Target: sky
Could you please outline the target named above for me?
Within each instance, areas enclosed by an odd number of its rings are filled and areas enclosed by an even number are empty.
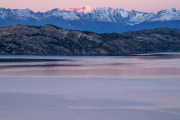
[[[32,10],[37,12],[38,11],[44,12],[52,9],[55,8],[65,9],[70,8],[80,8],[84,6],[90,6],[94,8],[101,7],[108,7],[119,8],[123,8],[130,11],[130,10],[134,10],[133,9],[145,12],[157,12],[160,10],[164,9],[175,8],[180,10],[180,0],[0,0],[0,7],[7,8],[11,8],[16,9],[16,8],[20,9],[24,9],[28,8]]]

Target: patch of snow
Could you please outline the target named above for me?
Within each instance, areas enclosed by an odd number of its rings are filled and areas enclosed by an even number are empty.
[[[57,16],[57,17],[59,16],[63,17],[64,20],[73,20],[71,21],[76,20],[80,19],[79,18],[75,13],[67,11],[59,10],[55,10],[57,11],[53,11],[51,15],[53,16]]]
[[[21,19],[30,18],[36,18],[32,11],[28,9],[11,9],[12,14],[16,15],[17,16]]]
[[[117,10],[121,15],[123,18],[127,18],[129,14],[129,12],[123,9],[119,8]]]

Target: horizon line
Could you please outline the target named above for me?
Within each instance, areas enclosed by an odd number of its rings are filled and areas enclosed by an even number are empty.
[[[87,6],[79,7],[76,7],[72,8],[74,7],[64,8],[66,9],[62,8],[58,8],[56,7],[45,11],[35,10],[34,10],[30,8],[16,8],[2,7],[0,5],[0,8],[9,9],[18,10],[16,9],[22,10],[26,10],[27,9],[32,11],[36,13],[41,12],[41,13],[45,13],[49,11],[51,11],[55,9],[64,10],[65,11],[74,12],[70,10],[67,9],[81,9]],[[91,8],[95,10],[99,8],[109,8],[118,9],[122,9],[129,12],[134,10],[139,12],[150,13],[157,13],[163,10],[176,9],[174,10],[180,11],[180,9],[178,9],[174,7],[163,9],[160,10],[156,12],[149,12],[137,10],[135,9],[127,10],[124,8],[118,7],[120,8],[116,7],[117,8],[113,7],[97,7],[95,8],[91,7]],[[91,13],[90,11],[89,13]],[[89,7],[91,6],[88,6]]]

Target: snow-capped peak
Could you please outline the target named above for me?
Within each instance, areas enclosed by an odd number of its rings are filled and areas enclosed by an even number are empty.
[[[95,9],[89,6],[85,6],[81,8],[69,8],[65,10],[72,12],[85,13],[89,13],[94,11]]]
[[[167,9],[159,11],[157,14],[160,14],[165,13],[166,14],[178,12],[179,11],[174,8],[169,8],[171,9]]]
[[[45,16],[48,17],[54,16],[58,17],[62,17],[64,20],[68,20],[73,21],[73,20],[77,20],[80,18],[73,12],[69,12],[69,11],[56,8],[57,9],[54,9],[50,11],[46,12]]]
[[[0,15],[1,13],[0,17],[4,18],[8,16],[8,15],[12,15],[16,16],[21,19],[32,18],[36,18],[34,14],[34,12],[29,9],[9,9],[1,8],[0,11]]]
[[[176,8],[169,8],[171,9],[167,9],[167,11],[176,12],[177,11]]]
[[[176,8],[172,8],[170,9],[162,10],[157,13],[156,18],[152,21],[163,21],[176,20],[180,20],[180,11],[175,9]]]

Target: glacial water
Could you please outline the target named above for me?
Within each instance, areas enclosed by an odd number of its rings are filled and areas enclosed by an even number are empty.
[[[82,57],[72,56],[68,57],[66,56],[0,56],[0,120],[180,120],[180,53],[160,53],[158,54],[149,54],[125,56],[86,56]]]

